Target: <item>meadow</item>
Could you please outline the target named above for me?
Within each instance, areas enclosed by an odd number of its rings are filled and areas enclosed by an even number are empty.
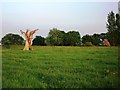
[[[17,46],[12,46],[8,49],[4,47],[2,49],[2,87],[5,88],[114,88],[118,87],[118,48],[116,47],[84,47],[64,46],[32,46],[32,50],[28,51],[24,51],[22,50],[24,46],[19,46],[15,45]]]

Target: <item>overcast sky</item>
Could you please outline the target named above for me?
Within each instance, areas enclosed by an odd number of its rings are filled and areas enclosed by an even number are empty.
[[[33,30],[34,29],[38,28],[39,30],[35,35],[35,36],[38,35],[45,37],[48,35],[49,30],[53,28],[57,28],[66,32],[72,30],[79,31],[81,35],[82,36],[86,34],[91,34],[98,33],[107,32],[106,25],[107,16],[110,11],[114,11],[116,14],[118,11],[118,3],[116,2],[32,2],[32,3],[27,1],[25,2],[6,2],[2,3],[2,36],[0,36],[1,37],[8,33],[13,33],[18,34],[22,36],[20,32],[20,29],[24,31],[27,29]]]

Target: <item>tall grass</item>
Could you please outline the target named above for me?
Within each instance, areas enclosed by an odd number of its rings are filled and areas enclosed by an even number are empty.
[[[113,88],[118,87],[118,52],[117,47],[74,47],[48,46],[34,46],[31,51],[24,51],[22,50],[23,46],[11,46],[9,50],[3,47],[2,54],[2,76],[3,74],[2,81],[3,79],[2,84],[3,88],[105,88],[105,87],[109,88]]]

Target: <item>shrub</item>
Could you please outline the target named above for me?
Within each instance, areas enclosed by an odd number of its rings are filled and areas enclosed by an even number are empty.
[[[92,46],[94,45],[90,42],[85,42],[84,46]]]

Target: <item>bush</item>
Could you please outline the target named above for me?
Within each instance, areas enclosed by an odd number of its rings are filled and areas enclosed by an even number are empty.
[[[2,38],[1,43],[3,45],[7,45],[5,46],[12,45],[17,45],[15,44],[19,45],[22,45],[24,41],[24,39],[20,36],[18,34],[14,34],[10,33],[8,34],[7,34]]]
[[[92,46],[94,45],[90,42],[85,42],[84,46]]]

